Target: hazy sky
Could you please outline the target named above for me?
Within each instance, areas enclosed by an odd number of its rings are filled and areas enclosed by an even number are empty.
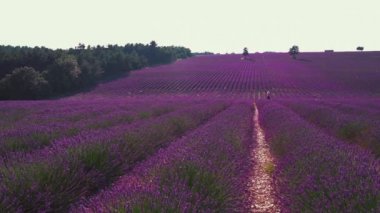
[[[141,42],[147,43],[155,39],[159,45],[182,45],[190,48],[194,51],[235,52],[241,52],[243,47],[247,46],[251,52],[258,51],[287,51],[290,46],[294,44],[299,45],[301,51],[311,51],[328,49],[343,50],[353,50],[360,45],[364,46],[366,50],[380,50],[380,0],[0,0],[0,45],[9,45],[45,46],[52,48],[64,48],[73,47],[80,42],[92,45],[120,44]]]

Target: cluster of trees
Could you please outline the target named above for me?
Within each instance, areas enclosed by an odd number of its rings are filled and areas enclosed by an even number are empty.
[[[289,52],[288,53],[293,57],[291,58],[296,59],[296,56],[299,54],[300,50],[299,52],[299,47],[297,45],[293,45],[289,50]],[[360,46],[359,46],[355,49],[358,51],[364,51],[364,47]],[[325,50],[325,52],[334,52],[334,50]]]
[[[35,48],[26,47],[0,46],[0,99],[40,99],[70,93],[96,84],[100,80],[112,76],[123,74],[133,70],[140,69],[147,66],[170,63],[178,59],[192,56],[190,49],[176,46],[159,47],[154,40],[149,44],[128,44],[124,46],[113,45],[103,46],[86,46],[80,43],[77,47],[66,50],[53,50],[42,47],[33,47]]]
[[[289,50],[288,53],[293,57],[291,58],[296,59],[296,57],[299,53],[299,47],[297,45],[293,45]],[[246,46],[243,50],[242,56],[243,54],[243,59],[247,59],[248,55],[249,57],[249,52],[247,47]]]
[[[289,52],[288,53],[293,57],[291,58],[296,59],[296,57],[299,53],[299,47],[297,45],[293,45],[289,50]],[[364,51],[364,47],[360,46],[359,46],[355,49],[358,51]],[[334,50],[325,50],[325,52],[334,52]]]

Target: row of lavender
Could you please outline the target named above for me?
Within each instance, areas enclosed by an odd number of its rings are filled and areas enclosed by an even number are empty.
[[[154,156],[139,165],[131,172],[121,178],[109,189],[105,190],[98,195],[89,200],[84,200],[72,208],[72,212],[248,212],[250,206],[246,190],[249,178],[249,172],[252,165],[248,163],[252,146],[252,119],[250,105],[246,103],[235,104],[204,125],[182,138],[174,142],[167,149],[162,149]]]
[[[183,107],[177,105],[178,109],[161,114],[150,114],[149,116],[129,122],[130,121],[125,121],[115,126],[99,128],[100,129],[94,129],[84,130],[75,135],[64,136],[53,141],[51,141],[51,144],[42,148],[25,151],[11,152],[0,157],[0,165],[6,165],[8,166],[25,162],[29,162],[29,163],[51,158],[52,156],[56,156],[60,151],[75,147],[81,144],[86,144],[90,142],[106,141],[122,137],[130,131],[136,131],[146,127],[160,120],[173,117],[183,112],[187,113],[209,105],[211,106],[222,107],[224,106],[224,102],[207,101],[203,103],[194,102],[190,105],[187,101],[181,104],[187,103],[188,107]],[[97,123],[100,123],[104,122],[103,117],[98,117]],[[152,105],[153,109],[154,110],[155,105]],[[198,112],[202,114],[202,110]],[[176,105],[171,106],[175,107]]]
[[[59,104],[52,102],[47,103],[42,109],[28,109],[29,111],[23,118],[13,122],[5,123],[11,128],[3,129],[0,133],[0,153],[3,159],[16,152],[24,152],[36,150],[53,145],[68,138],[72,137],[95,134],[104,131],[105,129],[109,130],[118,126],[162,115],[184,107],[188,103],[183,101],[178,101],[177,103],[165,102],[157,102],[153,103],[149,101],[143,102],[134,102],[130,103],[126,101],[113,101],[112,100],[104,103],[100,102],[94,103],[85,102],[80,104],[82,107],[77,106],[71,102],[67,102],[65,106],[56,108]],[[28,107],[26,104],[23,108],[19,108],[20,111]],[[54,110],[47,110],[54,107]]]
[[[288,106],[303,118],[317,126],[323,129],[331,135],[348,142],[357,144],[370,150],[378,157],[380,156],[380,101],[367,99],[366,101],[354,99],[338,100],[304,100],[302,101],[292,99],[288,100],[284,100],[281,102]]]
[[[271,150],[276,156],[278,165],[275,172],[276,183],[278,196],[285,208],[292,212],[378,212],[380,209],[380,163],[370,151],[365,150],[347,143],[329,135],[303,119],[300,116],[284,106],[274,102],[259,102],[258,106],[261,111],[261,122],[266,132]]]
[[[0,169],[0,209],[12,212],[23,211],[65,211],[72,204],[83,197],[87,197],[108,186],[120,176],[132,169],[136,163],[145,159],[154,153],[160,148],[168,145],[171,141],[203,123],[227,107],[226,103],[218,101],[201,101],[191,100],[183,101],[177,100],[183,105],[177,103],[173,105],[175,108],[153,116],[154,113],[143,119],[138,119],[133,122],[124,122],[106,129],[100,128],[97,132],[91,131],[84,131],[74,136],[65,136],[45,148],[32,151],[14,153],[11,158],[3,159]],[[104,118],[99,116],[97,122],[102,122]]]

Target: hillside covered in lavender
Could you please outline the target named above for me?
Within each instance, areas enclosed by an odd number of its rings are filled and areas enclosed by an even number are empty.
[[[126,75],[114,80],[101,81],[89,89],[60,98],[40,100],[0,100],[0,212],[287,212],[380,212],[380,52],[363,52],[321,52],[299,53],[295,59],[287,53],[257,53],[244,56],[240,54],[202,55],[180,58],[171,64],[145,63]]]

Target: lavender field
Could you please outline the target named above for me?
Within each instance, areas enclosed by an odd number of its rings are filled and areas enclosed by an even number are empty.
[[[333,53],[301,53],[295,61],[286,53],[256,53],[243,60],[241,54],[196,56],[166,65],[145,68],[131,72],[129,76],[100,84],[91,90],[55,100],[27,101],[0,101],[0,212],[380,212],[380,52],[337,52]],[[270,91],[270,100],[265,96]]]

